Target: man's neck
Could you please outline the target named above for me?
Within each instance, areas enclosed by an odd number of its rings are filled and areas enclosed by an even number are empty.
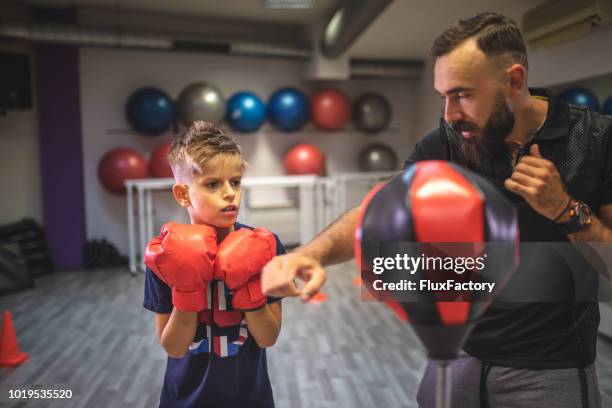
[[[507,144],[511,147],[518,148],[522,147],[530,141],[538,130],[542,127],[546,119],[549,105],[547,100],[536,98],[530,96],[523,107],[519,108],[515,114],[516,121],[512,132],[506,140]]]

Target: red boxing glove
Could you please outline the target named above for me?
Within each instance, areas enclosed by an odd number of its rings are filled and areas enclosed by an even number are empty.
[[[262,294],[260,279],[262,269],[276,254],[276,241],[274,235],[264,227],[253,230],[243,228],[230,234],[220,243],[215,262],[215,269],[214,274],[215,278],[223,281],[233,291],[232,300],[232,308],[239,310],[254,310],[263,307],[266,302],[266,297]]]
[[[161,235],[152,239],[148,244],[144,256],[145,264],[163,281],[172,288],[172,301],[175,308],[180,311],[197,312],[208,308],[208,301],[207,297],[208,285],[213,278],[214,261],[217,250],[217,243],[216,230],[212,227],[205,225],[199,225],[168,223],[162,227]]]

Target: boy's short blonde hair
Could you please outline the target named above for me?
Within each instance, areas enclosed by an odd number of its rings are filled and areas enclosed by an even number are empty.
[[[196,121],[190,126],[180,131],[177,137],[172,141],[169,153],[168,158],[175,180],[186,181],[192,176],[202,175],[205,164],[212,159],[220,155],[232,156],[240,161],[241,170],[244,170],[246,163],[243,158],[240,148],[236,143],[225,131],[225,130],[210,123],[202,121]]]

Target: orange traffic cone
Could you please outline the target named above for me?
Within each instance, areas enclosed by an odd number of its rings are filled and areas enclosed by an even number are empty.
[[[20,351],[10,311],[6,310],[3,313],[2,328],[0,335],[0,366],[16,366],[30,359],[28,353],[22,352]]]
[[[322,303],[326,301],[327,301],[328,297],[322,291],[318,291],[308,302],[309,303]]]
[[[362,288],[361,293],[361,300],[364,301],[374,301],[378,300],[370,291],[365,288]]]
[[[361,286],[362,282],[362,279],[360,275],[357,275],[353,280],[353,285],[357,287]]]

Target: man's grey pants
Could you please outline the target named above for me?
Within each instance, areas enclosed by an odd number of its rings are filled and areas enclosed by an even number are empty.
[[[462,355],[450,363],[452,383],[451,400],[451,408],[523,408],[527,407],[582,408],[601,408],[601,401],[596,372],[594,364],[583,369],[548,369],[544,370],[526,369],[488,365],[469,355]],[[435,408],[436,364],[429,362],[418,390],[417,400],[420,408]],[[481,376],[484,380],[481,388]]]

